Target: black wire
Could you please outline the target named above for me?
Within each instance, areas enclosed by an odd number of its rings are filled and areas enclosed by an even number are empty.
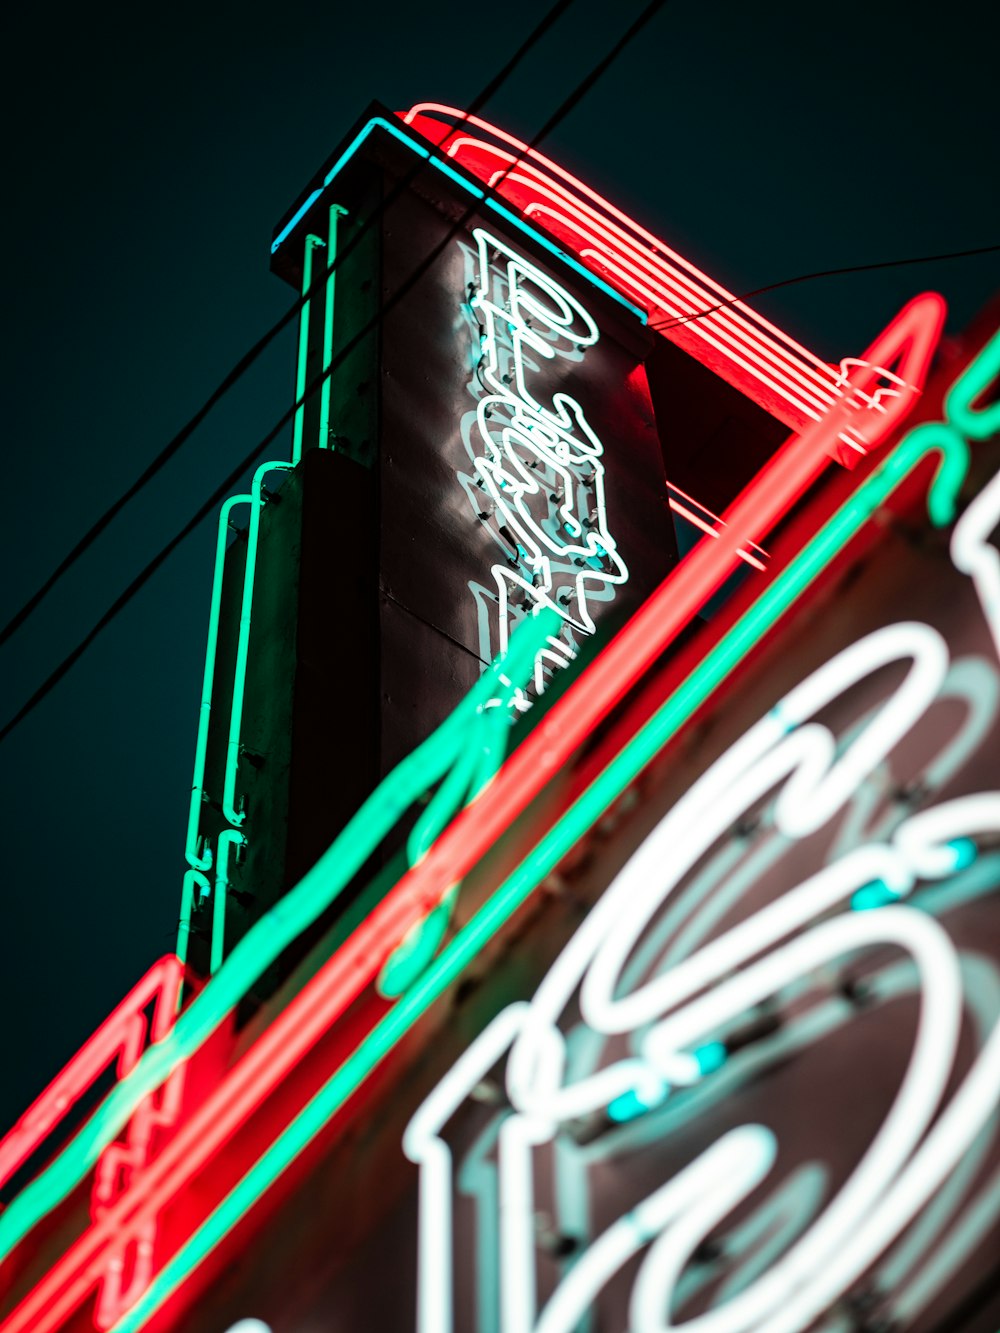
[[[626,47],[664,4],[666,0],[652,0],[619,40],[561,105],[528,146],[533,148],[543,141],[576,106],[614,62]],[[521,159],[520,155],[502,175],[506,176]]]
[[[186,524],[128,585],[78,644],[70,652],[0,731],[0,743],[28,716],[66,674],[91,644],[145,584],[176,548],[196,529],[279,434],[316,390],[381,322],[384,317],[411,291],[481,206],[478,199],[453,223],[444,237],[383,304],[376,313],[332,359],[329,365],[307,385],[301,396],[280,418],[267,434],[224,479]],[[652,0],[625,35],[570,94],[543,127],[484,192],[484,200],[493,196],[506,177],[523,159],[526,153],[539,145],[578,103],[627,45],[667,1]]]
[[[215,407],[237,383],[281,332],[286,328],[360,243],[366,233],[399,196],[403,194],[430,164],[422,157],[381,201],[364,223],[340,248],[332,261],[270,329],[265,332],[235,364],[189,420],[171,439],[131,485],[99,516],[43,583],[0,631],[0,647],[19,629],[61,579],[76,563],[122,510],[174,456]],[[506,64],[470,103],[459,119],[460,124],[481,109],[495,94],[533,47],[575,0],[557,0]]]
[[[796,284],[828,277],[868,271],[951,260],[1000,251],[1000,243],[988,246],[924,256],[877,262],[816,271],[779,281],[727,299],[717,304],[676,319],[650,323],[649,327],[660,332],[692,322],[763,294]]]

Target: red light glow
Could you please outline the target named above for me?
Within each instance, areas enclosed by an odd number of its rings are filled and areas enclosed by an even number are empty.
[[[781,331],[593,190],[543,154],[486,121],[438,103],[419,103],[400,117],[478,179],[496,190],[526,217],[542,227],[580,261],[650,315],[653,328],[662,321],[662,333],[791,428],[798,431],[823,416],[839,396],[839,372]]]

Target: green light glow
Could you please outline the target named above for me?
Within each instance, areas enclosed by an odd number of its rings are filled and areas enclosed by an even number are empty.
[[[421,860],[464,803],[473,799],[492,780],[505,758],[510,726],[506,708],[492,707],[483,714],[481,726],[481,744],[460,755],[415,825],[407,842],[407,856],[411,867]],[[458,894],[456,885],[448,889],[439,903],[426,917],[411,928],[384,966],[376,982],[376,988],[384,998],[398,998],[429,965],[446,934]]]
[[[318,444],[320,448],[329,448],[332,377],[328,372],[332,361],[336,278],[335,266],[337,255],[338,218],[348,211],[337,204],[330,206],[326,265],[328,274],[325,289],[325,298],[322,369],[324,377],[322,381]],[[301,396],[302,390],[297,390],[297,397]]]
[[[216,876],[214,890],[210,963],[210,974],[214,975],[220,968],[224,959],[226,909],[229,884],[229,859],[233,848],[246,845],[246,838],[239,832],[228,828],[220,834],[218,840]]]
[[[973,440],[986,440],[1000,432],[1000,400],[995,401],[983,410],[976,410],[974,405],[1000,377],[1000,331],[998,331],[969,366],[962,372],[945,397],[945,415],[962,434]]]
[[[375,984],[379,994],[388,999],[398,998],[426,970],[444,939],[458,894],[458,885],[449,889],[437,907],[408,931],[403,940],[384,965]]]
[[[297,402],[302,402],[307,385],[307,365],[311,300],[305,300],[301,310],[295,396]],[[312,288],[314,251],[324,245],[323,239],[311,233],[304,238],[302,290],[303,297]],[[292,459],[293,464],[298,464],[302,455],[305,403],[297,409],[294,417]]]
[[[884,881],[880,880],[860,889],[853,894],[850,901],[851,909],[857,911],[865,911],[898,902],[903,894]],[[948,845],[953,855],[953,862],[949,873],[956,874],[968,868],[977,859],[978,849],[974,840],[966,837],[953,839]]]
[[[857,891],[850,897],[850,908],[855,911],[870,911],[899,901],[901,894],[883,881],[879,881],[865,886]]]
[[[953,873],[968,868],[976,859],[978,855],[978,849],[974,840],[967,837],[954,839],[949,845],[954,855]]]
[[[255,473],[252,484],[252,500],[236,661],[234,673],[233,690],[222,805],[224,816],[231,825],[239,827],[246,818],[245,811],[235,809],[236,787],[241,744],[240,740],[245,692],[261,514],[265,501],[262,489],[264,477],[271,471],[291,471],[294,465],[287,462],[269,462],[261,465]]]
[[[254,983],[279,956],[339,895],[409,808],[471,751],[478,749],[485,730],[487,746],[493,744],[494,712],[510,717],[508,703],[516,687],[531,680],[536,652],[560,623],[556,612],[546,609],[522,621],[513,635],[503,664],[494,663],[437,731],[401,762],[364,803],[309,873],[259,920],[237,944],[206,987],[179,1016],[170,1033],[146,1051],[132,1073],[119,1082],[63,1151],[0,1214],[0,1262],[4,1259],[37,1222],[57,1206],[94,1166],[103,1150],[127,1124],[137,1105],[158,1087],[216,1031]],[[496,698],[500,707],[485,707]]]
[[[506,756],[510,726],[506,706],[492,706],[485,711],[480,728],[480,745],[470,748],[456,760],[411,832],[407,842],[408,865],[414,866],[423,858],[463,804],[474,799],[496,775]],[[430,963],[446,934],[460,887],[456,885],[448,889],[437,906],[425,918],[410,929],[399,946],[388,959],[376,982],[376,989],[386,998],[398,998]]]
[[[232,511],[236,505],[253,502],[251,495],[237,495],[227,500],[221,507],[218,526],[202,692],[185,853],[188,864],[194,869],[204,871],[212,867],[212,855],[209,848],[203,852],[199,847],[199,825],[204,792],[204,776],[218,638],[219,622],[228,532]],[[181,929],[186,944],[189,922],[183,911]]]
[[[203,873],[190,868],[185,874],[183,882],[180,919],[175,952],[182,965],[186,965],[188,947],[191,927],[190,922],[195,903],[195,893],[200,898],[208,896],[211,892],[211,883]],[[178,991],[178,1008],[182,1002],[183,987]]]
[[[967,445],[953,430],[919,426],[895,449],[710,652],[696,669],[574,803],[372,1031],[241,1181],[163,1269],[130,1312],[114,1326],[112,1333],[135,1333],[228,1233],[257,1199],[308,1144],[421,1015],[462,972],[544,878],[665,745],[756,642],[784,614],[909,473],[935,451],[941,455],[927,498],[931,522],[941,526],[953,517],[958,490],[966,474],[969,460]],[[4,1229],[23,1194],[0,1219],[0,1236],[7,1247]]]

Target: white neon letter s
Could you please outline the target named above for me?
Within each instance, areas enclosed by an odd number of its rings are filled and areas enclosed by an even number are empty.
[[[473,233],[477,243],[480,267],[480,300],[488,299],[490,288],[490,267],[491,251],[506,261],[510,308],[509,318],[536,352],[550,359],[554,353],[544,338],[532,330],[532,325],[539,324],[578,347],[590,346],[598,341],[600,331],[588,311],[563,288],[541,270],[494,236],[479,227]]]

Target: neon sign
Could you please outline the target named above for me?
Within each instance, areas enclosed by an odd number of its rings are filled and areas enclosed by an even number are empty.
[[[477,483],[489,499],[488,521],[508,553],[505,561],[492,566],[498,604],[498,624],[494,642],[485,646],[488,658],[506,655],[511,624],[546,605],[565,622],[566,637],[549,636],[536,661],[533,684],[538,693],[544,688],[546,668],[562,666],[576,654],[574,633],[592,634],[595,628],[589,597],[606,600],[629,575],[607,526],[602,445],[579,402],[564,392],[554,392],[548,405],[538,401],[536,380],[539,367],[560,358],[575,360],[599,339],[598,327],[587,310],[558,283],[491,233],[475,228],[476,279],[468,303],[482,332],[473,386],[479,399],[475,415],[474,469]],[[513,703],[522,710],[529,705],[524,691],[518,690]]]
[[[457,186],[575,270],[587,280],[646,320],[648,312],[656,315],[653,326],[790,427],[798,431],[823,418],[841,400],[847,380],[856,381],[844,366],[832,367],[731,294],[616,207],[544,155],[480,118],[435,103],[420,103],[399,118],[439,146],[445,157],[436,156],[395,122],[376,116],[367,122],[271,244],[276,254],[376,130],[385,132],[447,176]],[[498,190],[515,208],[485,195],[452,161],[489,187],[499,180]]]
[[[375,974],[396,949],[401,938],[439,910],[462,875],[540,786],[552,775],[691,616],[712,583],[739,560],[755,559],[756,542],[823,468],[822,452],[835,454],[839,446],[870,448],[886,435],[909,406],[926,370],[926,362],[894,376],[869,354],[869,360],[835,374],[834,400],[862,416],[862,425],[854,443],[847,441],[846,412],[830,414],[806,440],[796,440],[759,488],[759,511],[748,505],[712,523],[709,538],[667,596],[663,588],[643,619],[572,693],[573,705],[552,716],[567,728],[551,727],[492,783],[489,801],[473,803],[472,814],[443,835],[442,806],[433,798],[434,819],[424,820],[410,856],[415,870],[391,896],[387,907],[325,968],[320,985],[308,990],[308,1003],[288,1010],[288,1021],[276,1026],[225,1079],[206,1103],[203,1114],[187,1123],[175,1142],[193,1150],[191,1160],[207,1161],[212,1147],[202,1150],[198,1135],[217,1148],[255,1110],[281,1077],[311,1046]],[[74,1174],[80,1179],[108,1147],[137,1105],[215,1030],[245,990],[256,968],[263,968],[286,941],[307,926],[343,887],[337,858],[359,865],[354,855],[370,845],[371,832],[356,820],[321,871],[261,924],[250,946],[228,961],[222,952],[227,856],[243,837],[237,826],[244,822],[235,775],[240,745],[239,721],[231,731],[225,809],[230,825],[220,836],[214,854],[215,886],[207,874],[214,855],[195,830],[186,893],[189,901],[216,891],[212,969],[218,974],[204,993],[181,1016],[177,1031],[125,1079],[72,1147],[38,1178],[42,1189],[28,1191],[2,1220],[3,1244],[17,1244],[16,1236],[33,1212],[41,1216]],[[455,939],[436,957],[436,945],[415,970],[416,985],[390,1013],[391,1022],[379,1024],[345,1074],[341,1069],[308,1116],[298,1116],[238,1187],[182,1247],[124,1322],[136,1328],[209,1249],[282,1169],[377,1060],[406,1027],[421,1004],[431,1003],[444,979],[469,960],[472,941],[488,939],[486,918],[455,949]],[[45,1299],[32,1307],[39,1317],[27,1312],[38,1293],[31,1293],[11,1318],[23,1328],[51,1327],[88,1290],[115,1241],[142,1239],[148,1221],[193,1175],[180,1146],[154,1163],[118,1197],[109,1192],[86,1238],[89,1267],[72,1275],[75,1286],[50,1287]],[[443,769],[423,770],[433,746],[408,768],[408,783],[399,783],[364,811],[364,819],[382,831],[399,814],[401,789],[411,796],[445,774],[450,796],[459,802],[477,794],[496,773],[505,743],[501,732],[477,717],[474,725],[466,709],[460,727],[449,729],[450,741],[458,737],[459,757],[450,749]],[[753,634],[744,624],[740,635],[728,642],[727,653],[699,681],[703,700],[745,649]],[[580,828],[576,811],[523,874],[519,887],[529,893],[537,881],[528,882],[559,843]],[[758,630],[794,601],[809,580],[799,567],[796,580],[781,584],[786,601],[770,599],[767,614],[753,622]],[[851,528],[847,520],[813,550],[805,566],[815,571]],[[932,348],[940,323],[930,299],[915,306]],[[689,716],[695,694],[689,691],[671,716],[678,727]],[[580,404],[566,398],[566,425],[581,425],[584,419]],[[244,587],[244,611],[252,610],[252,563]],[[494,930],[505,918],[506,898],[490,918]],[[487,201],[499,215],[512,216],[494,201]],[[522,419],[531,410],[517,394]],[[278,1038],[296,1038],[283,1053]],[[329,364],[328,339],[324,339],[324,365]],[[242,704],[235,697],[231,725]],[[517,678],[511,665],[505,685]],[[59,1281],[65,1280],[66,1269],[60,1264]],[[895,480],[901,473],[889,469],[888,477]],[[481,832],[473,832],[478,819],[483,820]],[[530,350],[521,357],[527,369]],[[464,744],[473,733],[476,745]],[[453,173],[466,189],[469,182]],[[528,778],[532,761],[538,770]],[[601,788],[605,796],[613,782]]]
[[[908,441],[893,454],[723,639],[681,691],[647,725],[604,775],[549,833],[516,874],[500,888],[490,908],[467,924],[358,1050],[343,1073],[336,1075],[303,1121],[295,1121],[226,1203],[169,1264],[122,1326],[136,1328],[226,1231],[343,1101],[387,1049],[475,953],[622,788],[725,677],[746,650],[804,591],[822,568],[930,448],[941,448],[946,465],[930,499],[935,522],[945,522],[951,511],[949,498],[965,468],[963,444]],[[619,694],[622,668],[634,680],[659,650],[645,642],[650,620],[641,614],[565,697],[492,783],[489,802],[475,802],[449,829],[301,994],[310,1022],[302,1024],[296,1003],[289,1007],[153,1166],[161,1184],[140,1198],[127,1197],[115,1213],[119,1226],[177,1190],[177,1175],[220,1140],[266,1095],[263,1084],[280,1076],[286,1054],[294,1061],[336,1017],[375,973],[403,935],[426,915],[507,824],[530,790],[537,790]],[[0,1239],[7,1250],[91,1162],[93,1146],[112,1137],[137,1101],[214,1031],[252,978],[336,893],[382,835],[383,813],[401,808],[399,794],[387,795],[366,806],[311,874],[283,903],[281,913],[262,920],[178,1021],[174,1034],[113,1095],[87,1132],[0,1217]],[[668,641],[686,611],[671,595],[676,574],[651,601],[648,610],[660,642]],[[705,542],[685,564],[728,571],[737,537]],[[40,1314],[52,1301],[38,1289],[9,1320],[7,1328],[41,1329]],[[461,718],[446,728],[463,755],[469,752]],[[410,783],[440,742],[405,765]],[[772,490],[788,504],[787,468]],[[90,1264],[102,1239],[83,1237]],[[71,1270],[77,1259],[71,1253],[61,1266]],[[823,442],[817,436],[808,442],[815,451]]]

